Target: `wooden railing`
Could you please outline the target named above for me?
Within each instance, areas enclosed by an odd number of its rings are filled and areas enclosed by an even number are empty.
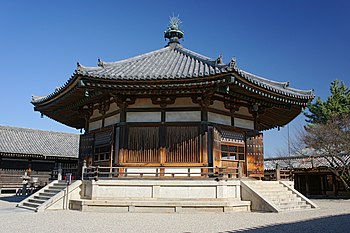
[[[86,180],[112,179],[135,178],[148,178],[165,179],[172,178],[187,179],[210,178],[241,178],[242,173],[242,169],[239,167],[112,167],[92,166],[83,168],[83,179]]]
[[[290,181],[294,180],[293,174],[293,170],[289,169],[272,169],[270,170],[265,170],[264,173],[264,180],[270,180],[268,181],[279,180],[290,180]]]

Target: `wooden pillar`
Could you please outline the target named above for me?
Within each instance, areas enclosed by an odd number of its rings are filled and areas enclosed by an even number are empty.
[[[27,169],[28,173],[28,175],[31,175],[32,169],[32,158],[29,158],[28,161]]]
[[[128,143],[128,137],[127,116],[127,107],[130,105],[135,103],[136,98],[129,97],[123,96],[114,96],[112,97],[116,98],[116,102],[118,106],[120,109],[120,113],[119,134],[119,142],[118,163],[121,164],[125,162],[126,153],[128,153],[128,147],[127,149]],[[119,171],[122,172],[124,171]]]
[[[244,163],[245,177],[249,177],[248,170],[248,153],[247,140],[248,138],[246,132],[244,135],[244,159],[245,157]],[[254,143],[252,144],[253,146],[253,151],[254,149]],[[259,178],[260,180],[260,177]]]
[[[333,173],[332,178],[332,182],[333,190],[333,194],[335,197],[338,196],[337,182],[336,177]]]
[[[306,195],[304,195],[308,197],[309,195],[309,175],[306,171],[305,174],[305,189]]]
[[[208,125],[204,124],[199,126],[200,128],[200,151],[201,163],[205,164],[207,167],[209,162],[208,157]]]
[[[120,103],[117,105],[120,107],[120,111],[119,136],[119,158],[119,164],[125,163],[124,162],[125,158],[124,157],[127,150],[126,145],[127,147],[127,136],[126,117],[126,103],[124,102]]]
[[[254,130],[258,130],[258,126],[257,119],[258,113],[257,112],[253,112],[253,115],[252,113],[254,120]]]
[[[207,141],[207,150],[208,164],[210,167],[214,166],[214,162],[213,145],[214,138],[213,135],[213,128],[212,126],[208,126]]]
[[[2,169],[2,157],[4,156],[0,155],[0,169]]]
[[[113,165],[116,166],[119,164],[119,158],[120,142],[120,137],[121,139],[120,131],[120,127],[118,126],[114,128],[114,148],[113,161]]]
[[[162,109],[161,116],[161,124],[159,128],[159,145],[160,149],[159,154],[160,152],[160,158],[159,158],[161,166],[162,166],[167,162],[167,158],[166,141],[166,134],[165,117],[165,109]]]
[[[281,179],[280,172],[280,167],[278,163],[276,165],[275,176],[277,181],[279,181]]]
[[[216,89],[216,88],[211,89],[213,90],[206,90],[201,96],[197,96],[193,97],[192,98],[193,103],[199,104],[201,108],[201,120],[200,133],[201,137],[200,141],[201,161],[208,166],[213,166],[213,134],[212,130],[213,131],[212,127],[208,125],[208,106],[212,104],[213,104],[212,97]]]
[[[321,176],[321,192],[323,196],[326,196],[327,192],[327,175],[323,175],[325,176]]]
[[[113,169],[112,171],[113,164],[114,148],[114,143],[112,139],[110,154],[109,159],[109,169],[110,167],[109,172],[109,177],[112,177]],[[115,131],[113,128],[113,135]]]
[[[207,109],[210,103],[211,102],[207,99],[206,101],[203,97],[199,102],[199,103],[201,107],[201,124],[200,128],[201,142],[201,151],[202,155],[201,156],[203,163],[207,164],[207,166],[213,166],[213,149],[212,151],[213,140],[212,127],[208,127],[208,109]]]
[[[208,113],[207,106],[202,106],[201,111],[201,122],[208,122]]]

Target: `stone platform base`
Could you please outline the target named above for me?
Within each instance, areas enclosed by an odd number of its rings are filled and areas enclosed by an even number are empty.
[[[163,199],[124,199],[117,200],[70,200],[70,209],[83,211],[119,212],[148,212],[153,213],[157,212],[164,213],[170,213],[175,212],[179,213],[198,212],[231,212],[250,211],[250,201],[242,201],[223,199],[193,199],[185,200]]]
[[[81,187],[80,199],[70,200],[70,209],[84,211],[96,211],[127,212],[204,212],[202,211],[219,212],[250,211],[250,201],[242,201],[240,193],[240,180],[229,179],[227,180],[201,179],[198,180],[178,179],[111,179],[109,180],[87,181],[83,181]]]

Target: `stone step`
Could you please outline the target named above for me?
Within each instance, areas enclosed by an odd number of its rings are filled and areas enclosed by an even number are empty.
[[[256,190],[260,192],[285,192],[289,190],[285,187],[281,187],[265,188],[266,187],[262,188],[258,187],[260,188],[253,188]]]
[[[249,182],[251,183],[247,183],[251,186],[258,187],[258,186],[263,187],[279,187],[283,186],[282,184],[278,183],[272,183],[256,182]]]
[[[275,198],[269,198],[270,201],[275,202],[281,202],[288,201],[286,202],[291,201],[301,201],[303,200],[299,197],[289,197],[285,198],[277,197]]]
[[[284,207],[295,206],[299,206],[304,205],[307,203],[304,201],[299,202],[295,201],[291,201],[293,202],[281,202],[273,203],[276,205],[280,207]]]
[[[137,199],[119,198],[121,199],[105,200],[71,200],[72,209],[84,211],[99,210],[104,210],[120,212],[204,212],[208,211],[221,212],[248,211],[250,210],[250,201],[231,200],[233,201],[219,201],[215,199],[209,200],[204,200],[198,199],[197,201],[193,200],[189,200],[175,201],[172,199],[146,199],[148,200],[141,199]]]
[[[270,192],[272,193],[267,192],[263,192],[257,191],[257,193],[269,199],[280,198],[296,198],[297,196],[297,195],[291,192]]]
[[[53,186],[50,187],[64,187],[64,188],[68,185],[65,183],[54,183]]]
[[[42,200],[45,201],[50,199],[52,197],[50,196],[51,197],[47,196],[34,196],[33,198],[38,200]]]
[[[41,193],[40,191],[39,196],[49,197],[50,198],[56,194],[56,193],[42,192]]]
[[[287,190],[280,191],[282,190],[276,191],[271,191],[273,192],[266,191],[262,191],[254,189],[258,192],[262,194],[270,195],[274,195],[278,196],[279,195],[292,195],[295,194],[291,191]]]
[[[20,208],[21,208],[33,211],[37,211],[37,208],[35,207],[33,207],[21,205],[22,206],[17,206]]]
[[[276,199],[280,198],[281,199],[292,198],[292,199],[297,197],[297,195],[292,193],[277,193],[279,194],[273,193],[265,193],[257,192],[257,193],[266,198],[271,199]]]
[[[35,209],[40,206],[40,204],[25,202],[24,201],[23,206],[28,207],[35,208]]]
[[[66,187],[55,186],[51,186],[48,188],[49,190],[60,191],[62,190]]]
[[[277,183],[273,182],[268,182],[252,181],[254,182],[249,182],[247,183],[251,186],[255,186],[256,188],[256,186],[269,187],[283,186],[282,184],[275,182]]]
[[[280,207],[279,209],[282,211],[287,211],[300,210],[311,209],[311,206],[307,204],[305,205],[292,206],[290,207],[291,206]]]
[[[261,181],[250,181],[252,182],[247,182],[248,188],[252,189],[259,196],[263,199],[267,201],[267,205],[271,205],[275,206],[277,212],[284,211],[292,211],[297,210],[310,209],[314,207],[306,201],[300,196],[294,192],[292,187],[288,187],[281,183],[277,181],[276,182],[272,181],[273,182],[267,181],[269,182]]]
[[[43,204],[46,200],[33,199],[29,199],[28,202],[33,203],[39,204]]]
[[[50,189],[46,189],[42,191],[45,193],[50,194],[56,195],[54,194],[56,194],[62,190]]]

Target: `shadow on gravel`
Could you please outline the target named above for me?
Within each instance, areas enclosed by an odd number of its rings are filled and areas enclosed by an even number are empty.
[[[19,196],[13,195],[15,196],[6,196],[0,197],[0,200],[8,202],[19,202],[23,200],[29,196]]]
[[[231,231],[225,231],[225,233],[244,232],[260,233],[267,232],[271,233],[278,232],[288,233],[291,232],[315,232],[320,233],[327,232],[342,233],[349,232],[350,226],[350,214],[341,215],[325,217],[298,222],[282,224],[262,226],[260,227],[244,229]]]

